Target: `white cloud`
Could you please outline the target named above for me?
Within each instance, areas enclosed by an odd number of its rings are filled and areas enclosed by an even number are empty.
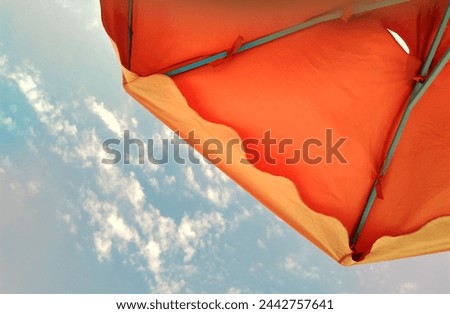
[[[29,196],[35,195],[39,193],[41,189],[40,190],[40,186],[39,182],[35,181],[30,181],[26,183],[26,189],[28,193]]]
[[[196,239],[197,234],[192,230],[192,227],[190,223],[186,221],[183,221],[180,226],[178,230],[178,239],[182,247],[185,254],[184,260],[185,262],[190,261],[195,253],[195,249],[194,248],[190,243],[190,242],[194,242]]]
[[[184,170],[185,172],[185,174],[187,182],[187,186],[192,190],[196,192],[201,192],[201,188],[198,182],[196,181],[194,172],[192,168],[193,167],[188,167]]]
[[[182,277],[188,276],[196,271],[196,268],[188,264],[194,257],[198,248],[204,248],[211,245],[213,240],[225,231],[225,223],[223,218],[220,213],[214,213],[198,215],[194,218],[187,216],[183,217],[178,226],[173,219],[169,217],[162,216],[160,212],[155,208],[151,208],[147,211],[137,210],[135,219],[140,229],[141,233],[145,235],[149,244],[142,248],[140,254],[144,257],[147,262],[147,268],[154,274],[157,285],[156,292],[162,293],[171,287],[170,291],[178,291],[185,284],[183,279],[172,281],[169,269],[171,268],[170,264],[166,265],[166,261],[163,256],[169,256],[179,250],[183,251],[184,257],[183,262],[184,264],[183,269],[187,270]]]
[[[264,267],[264,264],[261,262],[258,262],[254,263],[254,264],[250,266],[249,271],[249,272],[254,273],[260,272]]]
[[[5,73],[7,67],[8,61],[8,59],[6,55],[0,55],[0,75],[4,75],[3,76],[7,73]]]
[[[112,238],[107,237],[104,233],[98,232],[94,234],[94,241],[97,254],[99,261],[109,260],[111,255],[112,242]]]
[[[144,190],[135,173],[131,171],[128,175],[118,167],[114,166],[101,165],[98,173],[97,174],[97,183],[101,190],[106,194],[129,201],[135,209],[142,207],[145,201],[145,195]]]
[[[156,276],[157,287],[155,289],[157,293],[166,294],[175,294],[180,293],[185,286],[186,282],[184,280],[174,281],[169,281],[159,278],[161,277]]]
[[[50,147],[52,151],[59,155],[64,162],[79,166],[92,168],[92,174],[96,180],[97,187],[103,194],[98,194],[91,190],[82,188],[81,193],[83,210],[89,214],[93,237],[93,245],[99,261],[107,261],[111,258],[113,250],[121,253],[124,259],[132,261],[136,256],[143,261],[146,269],[154,276],[156,286],[151,288],[157,292],[179,292],[185,285],[184,278],[175,278],[170,265],[164,266],[166,262],[164,256],[169,256],[178,250],[184,253],[187,260],[191,260],[199,246],[204,246],[216,232],[212,228],[217,228],[218,234],[222,233],[223,223],[218,215],[209,215],[195,219],[187,217],[178,227],[172,218],[163,216],[149,205],[150,211],[143,209],[146,202],[144,190],[135,173],[121,168],[104,165],[100,163],[104,153],[95,128],[78,129],[75,125],[69,124],[68,114],[64,112],[62,107],[51,103],[42,88],[39,73],[30,66],[26,66],[6,75],[16,83],[40,119],[48,128],[55,140]],[[107,109],[105,105],[90,97],[85,103],[90,106],[92,113],[103,121],[108,129],[120,136],[127,122],[117,114]],[[70,232],[74,234],[79,230],[72,216],[67,212],[61,214],[61,218],[68,226]],[[41,189],[34,181],[25,186],[16,182],[11,182],[12,188],[28,190],[32,195]],[[158,188],[161,181],[168,186],[176,182],[176,176],[166,176],[160,179],[154,176],[149,183]],[[119,211],[129,206],[134,213],[127,217]],[[143,173],[153,172],[160,167],[151,165],[143,169]],[[192,237],[185,231],[188,224],[192,229]],[[185,276],[194,273],[196,269],[185,265],[190,271]],[[132,118],[130,123],[137,126],[137,120]],[[135,252],[128,258],[128,252]],[[163,131],[169,133],[168,129]]]
[[[12,126],[14,122],[12,118],[11,117],[7,117],[5,118],[1,121],[3,125],[4,124],[6,126]]]
[[[106,153],[101,149],[102,145],[101,146],[100,140],[97,135],[95,129],[84,129],[81,133],[81,135],[78,139],[76,144],[73,149],[77,160],[82,162],[82,167],[92,167],[94,164],[98,164],[102,159],[106,157]]]
[[[113,245],[120,251],[126,250],[131,243],[140,244],[140,238],[135,229],[128,225],[120,214],[116,205],[112,203],[100,201],[95,193],[91,190],[87,190],[82,193],[83,199],[83,207],[86,212],[90,214],[90,220],[93,227],[97,230],[94,234],[94,242],[99,261],[107,260],[110,258]]]
[[[319,280],[320,280],[320,270],[318,267],[314,266],[311,266],[309,267],[303,271],[302,276],[304,279]]]
[[[76,234],[78,230],[77,226],[76,225],[73,220],[72,216],[68,213],[66,213],[61,215],[61,219],[66,223],[69,229],[69,232],[72,234]]]
[[[380,264],[373,264],[369,265],[361,270],[361,271],[357,273],[359,278],[361,279],[361,283],[363,283],[368,280],[368,279],[372,281],[370,284],[374,284],[375,283],[380,286],[386,286],[386,283],[390,282],[390,273],[392,272],[391,267],[389,263],[384,263]]]
[[[291,275],[298,276],[305,280],[320,280],[320,269],[315,266],[305,266],[303,260],[294,256],[290,255],[285,258],[283,262],[282,267],[285,271],[291,274]]]
[[[154,177],[149,179],[149,184],[153,187],[158,191],[160,190],[160,186],[159,181],[157,178]]]
[[[204,247],[205,245],[204,236],[207,235],[210,230],[213,230],[216,237],[220,236],[225,230],[225,221],[221,213],[217,212],[212,212],[214,213],[205,214],[193,219],[186,216],[183,218],[178,229],[178,240],[184,252],[184,261],[189,262],[193,257],[196,252],[197,247]],[[210,237],[208,244],[212,245]]]
[[[228,290],[227,294],[241,294],[241,289],[234,287],[230,287]]]
[[[163,183],[166,185],[172,185],[176,183],[176,177],[174,176],[167,176],[167,174],[164,178]]]
[[[78,165],[84,168],[91,168],[96,165],[99,165],[102,159],[107,157],[105,152],[103,150],[95,129],[82,129],[76,141],[69,141],[62,139],[56,139],[54,143],[50,147],[51,151],[60,156],[65,163],[70,163]]]
[[[284,232],[282,227],[281,227],[279,223],[272,223],[271,225],[267,226],[266,231],[266,237],[269,239],[276,237],[280,237],[283,236]]]
[[[210,202],[219,207],[227,207],[230,201],[231,197],[231,191],[225,188],[226,189],[215,188],[208,186],[205,193],[206,197]]]
[[[117,117],[114,113],[105,108],[105,105],[102,103],[98,103],[94,98],[90,98],[86,100],[86,101],[91,111],[99,117],[111,131],[115,133],[119,138],[123,138],[123,132],[126,128],[126,123],[122,120]]]
[[[196,267],[191,265],[199,249],[214,244],[216,240],[225,230],[226,222],[221,213],[198,214],[194,211],[184,217],[181,222],[162,214],[148,203],[141,182],[147,182],[148,177],[143,176],[147,171],[152,172],[154,185],[161,184],[172,185],[183,178],[172,176],[160,176],[154,171],[163,168],[152,164],[131,172],[127,168],[111,167],[100,164],[102,153],[97,124],[97,131],[92,124],[87,124],[95,117],[97,121],[103,122],[106,128],[116,135],[121,135],[124,128],[131,123],[135,128],[139,125],[137,119],[133,117],[127,122],[126,114],[112,109],[94,98],[90,98],[78,107],[69,106],[65,103],[56,103],[45,90],[45,82],[31,65],[26,65],[10,70],[8,66],[6,57],[0,57],[0,70],[6,78],[16,84],[35,112],[37,117],[48,130],[48,141],[51,145],[51,150],[63,160],[75,167],[70,169],[76,177],[82,177],[89,173],[88,179],[81,188],[81,203],[83,210],[81,216],[88,216],[89,225],[81,227],[84,221],[71,211],[58,212],[58,216],[68,227],[70,232],[75,233],[87,229],[91,231],[91,244],[99,261],[106,262],[117,254],[127,262],[136,261],[137,267],[144,266],[147,275],[151,274],[155,282],[153,291],[164,293],[175,293],[183,290],[186,286],[186,278],[196,272]],[[91,12],[85,9],[87,1],[59,0],[59,5],[78,18]],[[15,188],[34,194],[47,189],[31,179],[25,182],[8,182]],[[202,192],[209,201],[219,204],[224,199],[222,194],[218,193],[220,186],[211,183],[209,192]],[[81,117],[87,119],[87,123],[67,110],[68,106],[72,110],[83,111]],[[164,138],[172,137],[172,131],[164,127],[161,134]],[[208,181],[218,178],[215,172],[208,170]],[[9,119],[0,119],[0,123],[11,123]],[[8,169],[2,165],[0,173],[4,173]],[[178,255],[185,256],[186,263],[181,260]],[[39,146],[33,150],[44,152]],[[89,167],[88,171],[78,167]],[[39,136],[41,131],[36,128]]]
[[[196,267],[188,264],[194,257],[198,248],[211,245],[214,238],[219,236],[225,231],[225,223],[220,213],[213,213],[200,215],[194,218],[185,216],[178,225],[175,222],[172,218],[163,216],[157,209],[151,207],[149,210],[136,210],[135,222],[139,227],[140,233],[144,235],[146,239],[146,244],[139,247],[139,254],[143,257],[146,262],[146,268],[154,275],[156,286],[153,288],[154,292],[163,293],[175,293],[181,291],[185,284],[185,280],[181,278],[174,280],[172,277],[176,274],[180,275],[179,271],[171,271],[169,270],[177,265],[170,264],[164,257],[173,254],[180,249],[184,255],[183,264],[183,271],[181,277],[189,276],[196,272]]]
[[[200,158],[200,162],[201,170],[203,174],[210,182],[222,183],[227,183],[231,182],[231,181],[227,175],[214,165],[210,163],[204,158]]]
[[[261,249],[266,249],[266,246],[264,242],[260,239],[258,239],[257,242],[257,247]]]
[[[42,123],[47,126],[54,136],[64,135],[72,137],[76,136],[77,132],[77,126],[69,121],[62,112],[62,105],[57,105],[53,104],[48,100],[42,87],[42,83],[40,77],[40,73],[30,65],[26,65],[16,68],[14,71],[8,70],[7,65],[6,58],[2,58],[1,75],[10,80],[16,83],[20,90],[34,110]]]
[[[198,272],[198,268],[196,266],[190,265],[186,265],[183,267],[183,271],[187,274],[190,275],[194,274]]]
[[[235,213],[232,218],[228,218],[227,222],[230,229],[235,229],[239,227],[240,223],[246,220],[247,220],[253,216],[253,211],[244,207],[238,207],[234,209]]]
[[[136,117],[132,117],[131,120],[131,122],[134,128],[136,129],[138,127],[139,123],[138,119]]]
[[[285,270],[289,272],[294,270],[296,267],[297,266],[295,261],[292,256],[287,256],[284,261],[284,265],[283,265]]]
[[[228,207],[231,200],[233,194],[233,190],[223,185],[223,182],[214,182],[203,187],[201,186],[200,181],[201,180],[197,180],[194,172],[192,167],[188,166],[184,171],[186,180],[186,187],[192,191],[200,195],[214,205],[218,207],[224,208]],[[218,187],[213,187],[212,184],[216,185]]]
[[[143,166],[142,164],[141,166],[143,170],[143,174],[144,173],[148,175],[153,175],[155,172],[160,171],[160,172],[164,171],[164,167],[163,169],[160,165],[146,161]]]
[[[108,197],[109,201],[101,201],[98,195],[89,189],[83,192],[83,207],[90,215],[94,233],[94,245],[99,262],[111,259],[113,249],[123,253],[123,258],[137,264],[138,268],[142,267],[147,272],[152,274],[155,283],[151,287],[152,291],[160,293],[169,292],[180,292],[185,286],[185,279],[195,272],[196,268],[190,264],[199,249],[213,246],[216,240],[225,232],[226,222],[221,213],[216,212],[197,214],[193,217],[185,215],[178,224],[170,217],[163,216],[160,211],[148,204],[144,207],[145,196],[137,179],[133,173],[127,175],[116,167],[109,168],[98,175],[97,185],[101,186],[102,192],[114,197],[117,202],[121,202],[121,208],[130,206],[133,214],[126,217],[120,214],[119,206]],[[181,252],[184,256],[181,266],[169,263],[169,257]],[[179,267],[186,268],[188,272],[179,272]],[[135,196],[136,190],[140,196]]]
[[[174,133],[170,128],[165,125],[162,125],[161,128],[162,129],[161,132],[162,137],[167,139],[168,138],[172,138],[174,134]]]
[[[146,210],[140,210],[136,211],[134,218],[142,233],[146,238],[151,239],[157,239],[163,251],[167,251],[174,246],[175,238],[176,234],[177,226],[175,222],[172,218],[163,216],[161,214],[157,209],[150,206],[150,209]]]
[[[401,284],[399,288],[398,287],[398,292],[403,294],[410,293],[415,293],[418,289],[418,284],[413,282],[406,282],[402,284]]]
[[[127,225],[125,223],[122,217],[119,217],[117,213],[116,214],[115,212],[110,214],[106,221],[108,222],[110,232],[115,236],[119,238],[125,242],[128,243],[133,240],[138,243],[139,239],[139,238],[136,232],[133,230]]]
[[[161,249],[158,243],[152,240],[151,239],[147,245],[144,250],[144,255],[147,259],[148,263],[148,267],[153,273],[157,275],[161,272]]]
[[[4,155],[0,157],[0,165],[1,163],[4,168],[11,168],[13,165],[11,161],[11,157],[7,155]]]
[[[36,195],[40,193],[42,184],[37,179],[32,177],[31,175],[23,177],[18,173],[17,169],[13,164],[8,156],[2,156],[0,159],[0,183],[1,183],[17,195],[21,200],[25,200]]]

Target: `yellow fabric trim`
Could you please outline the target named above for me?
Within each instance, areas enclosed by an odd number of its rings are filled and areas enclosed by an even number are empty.
[[[450,249],[450,217],[441,217],[430,222],[417,231],[409,234],[396,237],[383,237],[376,241],[371,252],[361,263],[370,263],[407,257],[411,257],[420,255],[436,253],[447,251]],[[349,261],[347,262],[354,263],[353,261]]]

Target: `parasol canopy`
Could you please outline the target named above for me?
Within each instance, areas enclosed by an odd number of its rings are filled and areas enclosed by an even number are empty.
[[[342,265],[373,262],[450,250],[450,61],[449,0],[326,1],[258,0],[233,1],[139,0],[101,0],[103,24],[117,51],[122,67],[124,87],[129,94],[211,161],[287,223]]]

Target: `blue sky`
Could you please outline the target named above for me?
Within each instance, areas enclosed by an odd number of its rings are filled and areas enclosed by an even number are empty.
[[[0,292],[5,293],[268,293],[396,293],[401,292],[450,293],[450,253],[350,268],[339,266],[282,222],[209,163],[178,165],[173,161],[166,165],[126,165],[106,166],[101,163],[103,157],[102,142],[109,138],[120,138],[124,129],[141,138],[153,138],[157,142],[173,136],[170,131],[122,91],[120,70],[110,43],[101,26],[98,0],[73,0],[25,1],[0,0]]]

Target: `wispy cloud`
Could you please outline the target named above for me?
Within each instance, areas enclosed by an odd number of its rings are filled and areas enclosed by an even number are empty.
[[[402,284],[401,284],[399,288],[398,287],[398,292],[403,294],[410,293],[416,293],[418,289],[418,284],[413,282],[406,282]]]
[[[173,273],[171,269],[177,266],[168,261],[168,257],[180,251],[184,254],[183,265],[189,267],[189,263],[193,258],[198,248],[204,248],[211,245],[225,230],[225,221],[219,212],[197,215],[195,217],[185,216],[178,225],[172,218],[164,216],[156,209],[149,205],[147,209],[143,206],[135,206],[133,199],[128,199],[134,214],[127,217],[121,214],[117,204],[99,200],[99,196],[91,190],[86,190],[83,195],[83,208],[89,213],[94,230],[94,241],[96,253],[100,261],[106,261],[110,259],[114,249],[123,253],[122,258],[129,259],[128,255],[132,256],[135,263],[137,257],[146,271],[152,274],[155,282],[152,291],[161,292],[167,291],[171,287],[170,291],[177,291],[183,286],[182,282],[186,279],[181,277],[173,282]],[[121,187],[116,185],[115,191]]]
[[[203,172],[199,172],[203,174],[203,179],[198,179],[196,175],[192,166],[188,166],[184,171],[185,175],[186,187],[190,190],[194,192],[210,202],[212,204],[218,207],[225,208],[229,206],[232,197],[235,193],[236,190],[231,188],[227,186],[223,180],[221,175],[217,175],[212,172],[210,168],[203,166]]]
[[[172,185],[176,183],[176,177],[174,176],[166,176],[168,175],[165,176],[163,181],[165,185]]]
[[[320,280],[320,269],[316,266],[312,266],[304,267],[304,261],[291,255],[284,258],[283,266],[284,270],[292,275],[297,276],[305,280]]]
[[[117,117],[118,116],[104,107],[106,106],[102,103],[99,103],[92,97],[86,100],[86,101],[92,112],[98,116],[112,132],[114,132],[117,137],[122,138],[124,130],[126,129],[126,123],[122,120]]]
[[[187,216],[183,217],[178,229],[178,241],[184,252],[184,261],[187,262],[191,261],[196,251],[197,247],[204,247],[208,244],[210,246],[214,240],[214,237],[219,237],[225,230],[225,221],[221,213],[216,212],[200,215],[194,219]],[[213,231],[207,238],[206,236],[212,231]]]
[[[136,174],[132,171],[127,174],[123,172],[119,167],[111,166],[101,165],[96,176],[99,188],[107,195],[111,198],[121,199],[130,203],[136,209],[142,208],[145,202],[145,194],[142,186],[140,182],[136,177]]]
[[[76,137],[78,130],[76,125],[64,116],[62,104],[54,104],[50,102],[41,86],[42,85],[39,73],[32,65],[24,65],[11,69],[8,66],[6,58],[3,58],[1,68],[0,75],[16,83],[18,87],[25,97],[36,113],[40,121],[48,127],[53,136],[65,135],[63,136]]]

